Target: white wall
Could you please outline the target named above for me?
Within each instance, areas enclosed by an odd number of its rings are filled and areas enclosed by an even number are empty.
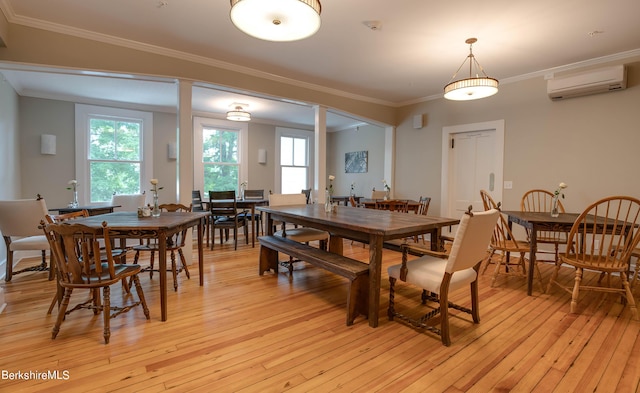
[[[638,178],[638,153],[640,146],[640,61],[628,64],[628,86],[627,90],[552,102],[546,95],[546,82],[542,77],[501,85],[498,95],[477,101],[456,102],[440,99],[401,108],[396,144],[396,196],[411,197],[419,193],[433,197],[431,211],[440,211],[441,129],[446,126],[505,119],[505,131],[504,180],[513,182],[513,189],[504,190],[502,203],[505,209],[519,210],[521,196],[531,188],[555,189],[560,181],[568,184],[563,203],[568,211],[580,212],[590,203],[602,197],[619,194],[640,197],[640,182]],[[425,128],[416,131],[412,126],[413,115],[426,113],[427,123]]]
[[[327,133],[327,174],[336,176],[334,183],[335,195],[349,195],[351,183],[355,182],[355,194],[369,198],[374,187],[378,190],[383,189],[384,167],[385,133],[384,128],[372,125],[365,125],[355,129]],[[368,171],[364,173],[345,173],[345,152],[368,151]]]

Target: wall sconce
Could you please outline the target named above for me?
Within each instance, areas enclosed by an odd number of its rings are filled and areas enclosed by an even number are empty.
[[[261,149],[263,148],[259,149],[258,150],[258,163],[261,164],[266,164],[267,160],[267,154],[266,149]]]
[[[177,158],[177,144],[175,143],[169,143],[168,146],[168,159],[171,160],[176,160]]]
[[[56,153],[56,136],[54,135],[46,134],[42,134],[41,137],[41,154],[44,155],[55,155]]]

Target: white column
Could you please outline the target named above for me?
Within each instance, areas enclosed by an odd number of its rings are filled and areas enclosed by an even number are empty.
[[[321,203],[324,203],[324,194],[328,179],[327,178],[326,160],[327,154],[326,107],[320,106],[314,106],[315,118],[314,143],[315,147],[314,156],[314,179],[313,200],[317,200]]]
[[[177,144],[178,156],[176,162],[177,167],[176,188],[177,191],[176,200],[188,207],[191,202],[191,192],[194,186],[193,151],[192,153],[193,139],[192,110],[192,82],[188,81],[180,80],[178,84],[177,133]],[[193,255],[192,251],[192,247],[185,247],[183,251],[188,264],[192,259]],[[188,235],[185,241],[187,245],[192,244],[191,231],[187,231]]]
[[[394,198],[395,185],[394,179],[395,167],[395,136],[396,128],[391,126],[385,128],[385,138],[384,161],[384,178],[388,183],[391,189],[390,196],[392,198]]]

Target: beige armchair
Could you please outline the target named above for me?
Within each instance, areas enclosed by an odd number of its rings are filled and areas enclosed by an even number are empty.
[[[0,231],[5,241],[7,258],[5,281],[11,281],[13,275],[29,271],[41,271],[48,270],[46,259],[46,251],[49,250],[49,243],[39,227],[40,222],[45,219],[47,212],[46,204],[44,199],[38,196],[38,199],[27,199],[0,201]],[[38,266],[26,268],[19,271],[13,272],[14,254],[15,251],[32,251],[35,250],[40,250],[42,254],[42,263]],[[50,270],[49,279],[53,278]]]

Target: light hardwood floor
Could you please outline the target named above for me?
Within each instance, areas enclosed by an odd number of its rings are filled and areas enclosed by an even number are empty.
[[[0,391],[22,392],[189,391],[218,392],[397,392],[553,392],[638,392],[640,381],[640,323],[630,319],[630,312],[615,296],[596,293],[584,294],[579,304],[579,314],[569,314],[570,295],[556,288],[549,294],[541,294],[538,285],[528,298],[523,278],[499,277],[496,288],[491,288],[489,271],[480,279],[481,324],[473,325],[467,315],[452,318],[451,347],[443,347],[438,336],[415,330],[399,322],[387,320],[388,285],[385,266],[399,262],[399,254],[385,249],[380,326],[373,330],[361,316],[350,328],[345,325],[346,280],[304,263],[290,278],[287,272],[258,276],[258,250],[241,242],[234,253],[232,241],[205,253],[205,287],[199,287],[197,267],[192,264],[190,281],[181,274],[178,292],[168,291],[168,321],[160,322],[157,274],[151,281],[145,273],[141,279],[153,318],[146,322],[140,308],[111,320],[111,344],[103,344],[101,319],[84,310],[69,315],[55,341],[50,338],[56,314],[46,315],[55,284],[46,280],[46,273],[31,273],[15,276],[11,284],[2,283],[9,306],[0,316],[0,369],[2,373],[68,371],[69,380],[0,380]],[[396,300],[403,311],[419,310],[419,291],[400,284]],[[345,254],[366,262],[369,249],[345,241]],[[453,300],[468,306],[467,290],[453,294]],[[551,265],[540,266],[546,282],[551,274]],[[563,268],[563,280],[572,283],[572,270]],[[123,296],[117,286],[111,293],[115,301]],[[598,278],[587,274],[590,281]]]

